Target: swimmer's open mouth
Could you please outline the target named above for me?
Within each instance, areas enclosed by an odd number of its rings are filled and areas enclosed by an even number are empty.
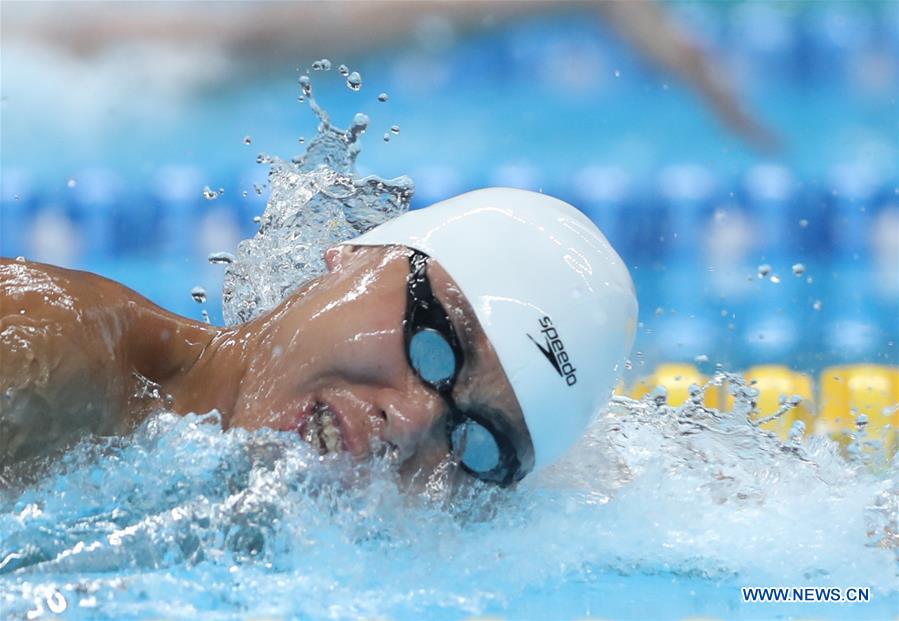
[[[312,406],[310,415],[304,418],[299,430],[300,435],[303,439],[322,455],[341,452],[345,449],[341,427],[337,415],[328,404],[321,402],[315,402]]]

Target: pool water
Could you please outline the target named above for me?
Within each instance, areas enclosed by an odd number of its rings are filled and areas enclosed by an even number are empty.
[[[66,618],[332,618],[453,619],[489,615],[510,618],[752,618],[798,615],[803,617],[881,619],[894,615],[899,605],[896,544],[887,545],[895,522],[899,491],[886,472],[843,460],[833,443],[820,438],[801,445],[783,444],[736,413],[721,414],[689,405],[677,408],[619,398],[613,412],[596,421],[587,437],[564,462],[530,478],[512,492],[473,487],[452,492],[434,477],[422,492],[405,493],[398,488],[388,461],[359,465],[313,454],[295,435],[275,432],[220,431],[218,416],[157,415],[128,438],[85,441],[22,493],[3,492],[0,502],[2,604],[6,618],[30,618],[40,610],[62,612]],[[852,604],[743,604],[741,586],[863,586],[872,589],[872,602]]]

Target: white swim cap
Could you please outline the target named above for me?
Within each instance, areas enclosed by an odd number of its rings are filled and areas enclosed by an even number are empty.
[[[536,469],[556,460],[582,435],[592,416],[606,406],[632,346],[636,329],[637,301],[632,281],[625,265],[597,227],[584,215],[569,204],[542,194],[510,188],[490,188],[467,193],[419,210],[409,212],[348,242],[355,245],[404,245],[433,257],[450,274],[472,306],[479,322],[495,350],[522,409],[533,444]]]

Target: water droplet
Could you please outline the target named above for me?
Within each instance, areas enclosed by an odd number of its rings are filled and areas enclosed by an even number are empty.
[[[820,311],[822,307],[822,302],[819,300],[815,300],[812,305],[813,309],[816,311]]]
[[[800,263],[797,263],[792,266],[792,271],[794,275],[798,277],[805,273],[806,268],[804,264]]]
[[[226,252],[215,252],[208,255],[207,260],[212,264],[228,264],[232,263],[235,259],[234,255],[230,253]]]
[[[341,75],[346,76],[349,74],[349,70],[347,66],[345,64],[341,64],[340,66],[339,64],[338,70]]]
[[[385,92],[383,92],[379,94],[377,98],[379,102],[387,102],[389,99],[389,95]]]
[[[330,59],[323,58],[312,63],[312,69],[315,71],[330,71],[332,66]]]
[[[199,286],[194,286],[191,291],[191,295],[194,301],[201,304],[207,302],[207,292],[203,287]]]
[[[76,187],[77,183],[75,179],[74,178],[70,178],[67,182],[67,187],[72,188]]]
[[[250,135],[246,135],[243,139],[243,143],[246,145],[248,145],[252,144],[252,138]]]
[[[804,228],[803,229],[808,227],[809,222],[808,220],[803,218],[799,220],[799,224],[800,228]]]
[[[203,187],[203,196],[205,199],[210,201],[215,200],[219,197],[219,193],[213,190],[208,186]]]
[[[360,90],[362,85],[362,79],[359,73],[354,71],[347,77],[346,83],[348,87],[355,91]]]
[[[347,133],[347,141],[351,144],[357,141],[358,137],[366,131],[369,123],[369,117],[362,113],[357,113],[354,117],[351,125]]]
[[[400,127],[397,125],[392,125],[390,129],[390,131],[394,134],[399,134],[400,132]]]
[[[758,266],[757,271],[759,278],[764,278],[770,274],[772,269],[769,264],[763,264]]]
[[[299,83],[301,87],[303,96],[307,97],[311,96],[312,92],[312,84],[311,80],[308,75],[304,75],[299,77]]]
[[[770,281],[774,284],[778,284],[781,282],[781,278],[776,274],[772,274],[770,277]]]

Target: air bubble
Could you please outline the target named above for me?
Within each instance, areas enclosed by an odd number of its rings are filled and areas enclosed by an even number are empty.
[[[191,291],[191,295],[194,301],[200,304],[207,302],[207,292],[203,287],[199,286],[194,286]]]
[[[397,135],[400,133],[400,129],[399,125],[392,125],[390,129],[390,130],[393,134]]]
[[[705,363],[709,361],[709,359],[708,355],[704,354],[700,354],[694,357],[694,362],[699,363]]]
[[[77,184],[76,180],[74,178],[70,178],[67,182],[67,187],[71,188],[75,188]]]
[[[778,284],[782,281],[781,280],[780,276],[776,274],[772,274],[769,280],[774,284]]]
[[[345,64],[341,64],[340,66],[339,64],[338,70],[341,75],[346,76],[349,74],[349,70],[347,66]]]
[[[215,200],[219,197],[219,193],[217,191],[213,190],[208,186],[203,187],[203,196],[205,199],[210,201]]]
[[[252,138],[250,135],[246,135],[243,139],[243,143],[246,145],[251,145],[252,143]]]
[[[384,142],[389,142],[391,138],[390,134],[386,132],[383,134],[383,138]]]
[[[794,275],[798,277],[805,273],[806,269],[805,265],[801,263],[797,263],[792,266],[792,271]]]
[[[812,305],[812,308],[816,311],[820,311],[823,305],[822,304],[821,300],[815,300]]]
[[[759,278],[765,278],[771,273],[772,269],[769,264],[762,264],[758,266],[757,271]]]
[[[383,103],[388,101],[389,100],[389,96],[386,92],[382,92],[377,97],[378,101]]]
[[[809,222],[808,220],[803,218],[799,220],[799,226],[804,229],[808,227]]]

